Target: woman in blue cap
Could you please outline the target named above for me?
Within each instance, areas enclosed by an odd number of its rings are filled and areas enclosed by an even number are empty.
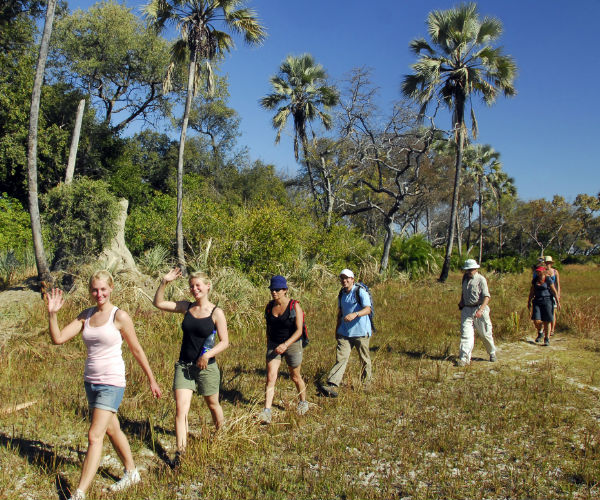
[[[274,390],[282,357],[285,357],[290,373],[290,377],[296,386],[299,399],[297,407],[297,414],[302,415],[308,411],[308,403],[306,399],[306,386],[301,374],[301,366],[303,349],[302,345],[303,313],[298,301],[292,300],[287,296],[288,288],[286,280],[283,276],[277,275],[271,278],[269,289],[271,293],[272,299],[265,308],[265,315],[267,330],[267,351],[266,356],[267,378],[266,384],[265,407],[258,417],[262,423],[267,424],[271,423],[272,413],[271,408],[274,395]]]

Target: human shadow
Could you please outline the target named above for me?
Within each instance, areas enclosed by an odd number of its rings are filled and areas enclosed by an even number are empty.
[[[398,351],[398,354],[404,355],[410,358],[415,359],[424,359],[438,361],[454,361],[457,357],[453,355],[444,354],[440,355],[432,355],[422,351],[401,350],[403,351]]]
[[[175,434],[172,429],[168,429],[158,426],[152,426],[150,420],[140,421],[132,420],[121,416],[119,419],[122,430],[127,431],[128,434],[137,436],[145,445],[148,449],[152,450],[163,463],[170,467],[171,465],[171,461],[165,449],[155,435],[157,431],[162,434],[173,435]]]

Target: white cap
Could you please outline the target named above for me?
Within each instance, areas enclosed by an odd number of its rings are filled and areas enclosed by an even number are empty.
[[[476,269],[480,268],[480,267],[474,259],[467,259],[464,264],[463,269],[463,270],[467,270]]]
[[[343,276],[351,278],[353,278],[355,277],[353,272],[349,269],[345,268],[347,269],[343,269],[340,273],[339,276]]]

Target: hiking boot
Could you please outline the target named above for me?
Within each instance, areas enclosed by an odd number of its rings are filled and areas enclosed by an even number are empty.
[[[463,367],[467,366],[467,362],[461,359],[458,359],[456,362],[456,366],[459,367]]]
[[[170,465],[173,470],[177,470],[180,468],[182,461],[183,457],[183,453],[179,451],[178,450],[175,454],[174,459],[171,461]]]
[[[68,500],[85,500],[85,494],[82,490],[78,489],[76,489],[76,491],[70,496]]]
[[[335,386],[331,384],[327,383],[328,384],[323,384],[319,386],[319,387],[321,391],[326,397],[330,397],[334,398],[338,396],[338,394]]]
[[[491,363],[492,362],[496,362],[497,360],[496,354],[494,353],[495,354],[491,354],[489,359]]]
[[[537,338],[535,340],[536,343],[540,343],[543,340],[544,336],[543,332],[539,332]]]
[[[549,338],[547,338],[544,340],[544,344],[542,345],[546,346],[549,346],[550,344]]]
[[[272,413],[271,408],[264,408],[258,417],[260,422],[263,424],[270,424],[272,419]]]
[[[303,415],[307,413],[309,409],[309,405],[307,401],[299,401],[298,405],[297,406],[297,414],[299,415]]]
[[[125,470],[124,474],[120,480],[109,487],[109,490],[114,492],[121,491],[130,487],[140,482],[141,478],[137,468],[130,471]]]

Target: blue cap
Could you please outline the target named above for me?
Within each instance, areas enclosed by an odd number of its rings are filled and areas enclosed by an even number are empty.
[[[286,289],[288,288],[286,280],[283,276],[279,275],[274,275],[271,279],[269,287],[270,290],[279,289]]]

